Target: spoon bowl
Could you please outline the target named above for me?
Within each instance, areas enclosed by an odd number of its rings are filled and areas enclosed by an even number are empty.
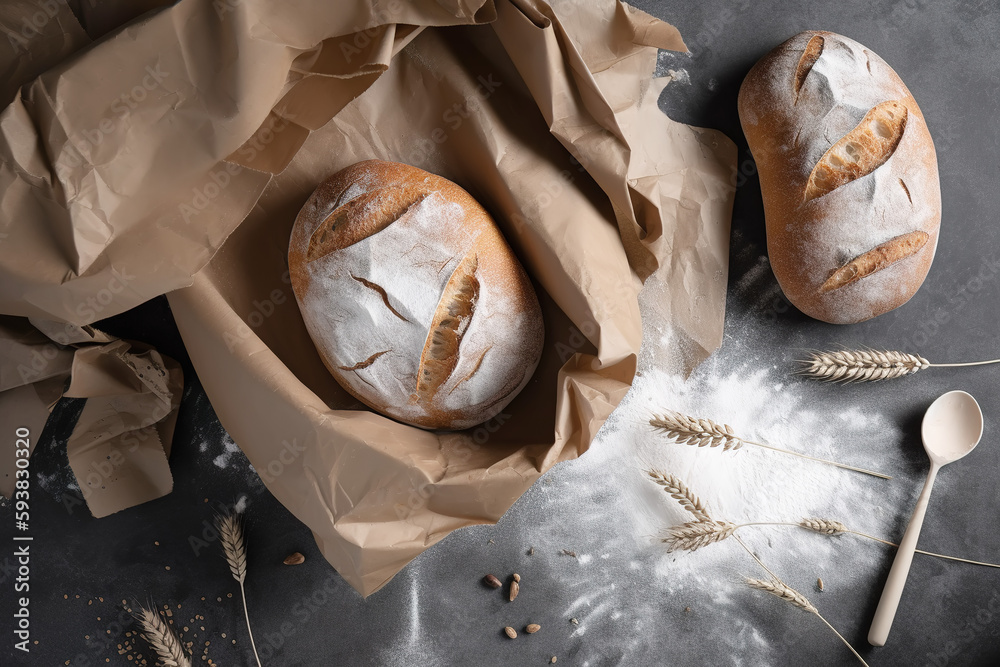
[[[930,470],[914,511],[897,551],[878,605],[868,636],[869,643],[874,646],[884,646],[900,601],[918,539],[934,481],[938,472],[943,465],[959,460],[973,450],[981,439],[984,423],[982,412],[976,400],[965,391],[950,391],[937,398],[926,411],[921,428],[922,443],[931,463]]]
[[[943,465],[960,459],[969,453],[976,447],[982,436],[984,424],[982,412],[975,398],[966,392],[957,390],[948,392],[936,399],[926,411],[921,427],[921,434],[924,448],[932,463]]]

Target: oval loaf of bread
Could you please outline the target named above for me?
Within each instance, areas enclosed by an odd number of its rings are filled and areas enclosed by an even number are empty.
[[[917,291],[929,270],[937,244],[941,212],[940,184],[933,143],[921,111],[901,79],[878,55],[851,39],[830,32],[802,32],[765,55],[749,72],[740,89],[738,103],[741,124],[758,169],[766,219],[768,253],[773,272],[789,301],[809,316],[832,323],[852,323],[869,319],[902,305]]]
[[[528,382],[540,360],[543,338],[542,314],[531,283],[491,217],[466,191],[448,180],[407,165],[371,159],[346,168],[322,183],[305,204],[294,223],[289,248],[290,277],[303,319],[325,365],[344,388],[368,406],[398,420],[428,429],[462,429],[484,422],[500,412]]]

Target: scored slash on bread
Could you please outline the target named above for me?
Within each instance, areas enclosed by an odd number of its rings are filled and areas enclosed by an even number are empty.
[[[822,35],[815,35],[809,40],[797,65],[793,84],[797,102],[799,92],[806,78],[821,55],[825,44],[825,41]]]
[[[480,285],[475,275],[478,265],[478,257],[474,252],[463,259],[450,278],[435,312],[421,358],[417,378],[417,386],[414,398],[420,403],[429,404],[437,392],[448,380],[457,366],[462,339],[474,314],[479,295]],[[481,357],[473,373],[480,367]]]
[[[431,192],[425,183],[409,183],[401,182],[388,185],[363,194],[336,208],[319,226],[310,238],[305,261],[313,261],[335,251],[349,246],[380,231],[402,217],[408,210],[417,205]],[[384,199],[384,193],[392,189],[395,196],[390,200],[394,205],[390,207],[377,207],[371,205]],[[367,217],[360,215],[360,211],[375,210],[376,214]]]
[[[833,273],[821,286],[819,291],[824,293],[844,287],[861,279],[884,269],[895,263],[913,255],[920,251],[927,243],[930,237],[925,231],[915,231],[895,237],[857,257]]]
[[[829,193],[839,187],[869,174],[882,165],[893,155],[901,139],[906,126],[907,114],[906,106],[896,100],[888,100],[877,105],[868,111],[860,123],[827,150],[810,173],[803,199],[808,201]]]

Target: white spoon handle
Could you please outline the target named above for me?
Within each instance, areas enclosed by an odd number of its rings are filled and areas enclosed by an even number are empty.
[[[884,646],[895,616],[899,604],[918,540],[933,484],[940,466],[933,463],[910,521],[896,553],[869,632],[868,641],[873,646]]]

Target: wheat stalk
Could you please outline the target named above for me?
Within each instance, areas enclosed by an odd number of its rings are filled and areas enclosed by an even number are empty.
[[[770,582],[758,579],[747,578],[746,583],[752,588],[764,591],[781,599],[809,613],[816,615],[851,651],[854,655],[865,667],[869,667],[867,663],[846,639],[821,615],[816,607],[803,595],[783,582]]]
[[[246,543],[240,514],[232,512],[224,516],[216,516],[216,526],[219,532],[225,558],[230,568],[233,578],[239,583],[247,627],[252,647],[258,666],[262,667],[255,645],[249,617],[245,587],[247,568]]]
[[[140,613],[134,616],[143,629],[141,635],[157,655],[161,664],[166,667],[191,667],[191,663],[184,651],[179,640],[172,630],[158,613],[138,604]]]
[[[898,547],[898,544],[861,532],[850,529],[844,524],[838,521],[812,518],[802,520],[796,524],[784,524],[774,523],[769,525],[795,525],[822,534],[832,536],[847,533],[853,534],[868,539],[893,547]],[[915,548],[915,552],[934,557],[988,567],[1000,568],[1000,565],[996,564],[971,560],[958,557],[940,554]]]
[[[821,534],[829,536],[835,536],[848,533],[894,547],[898,547],[897,543],[886,540],[858,531],[849,528],[841,522],[827,519],[807,518],[796,523],[786,522],[757,522],[740,524],[736,526],[737,529],[748,526],[756,525],[773,526],[797,526]],[[988,567],[1000,568],[1000,564],[976,561],[968,559],[931,552],[915,548],[916,553],[949,560]]]
[[[956,367],[973,366],[1000,363],[1000,359],[975,362],[939,364],[930,362],[922,356],[899,351],[887,351],[871,349],[855,350],[844,350],[812,353],[798,363],[803,364],[799,374],[822,381],[846,383],[878,381],[909,375],[931,367]]]
[[[660,540],[668,546],[668,552],[683,550],[693,551],[705,546],[719,542],[735,535],[737,530],[751,526],[797,526],[823,535],[834,536],[848,533],[898,548],[898,544],[861,532],[850,529],[844,524],[833,520],[809,518],[796,523],[788,522],[751,522],[736,524],[724,521],[701,521],[691,522],[669,528],[665,537]],[[983,562],[916,549],[915,552],[934,557],[988,567],[1000,568],[1000,564]]]
[[[692,514],[700,521],[712,521],[702,502],[681,480],[674,476],[654,470],[648,470],[647,474],[653,481],[661,487],[686,510]]]
[[[694,551],[704,546],[722,541],[731,536],[739,526],[725,521],[699,521],[687,523],[667,529],[667,535],[661,541],[668,545],[667,552],[680,550]]]
[[[737,450],[744,445],[752,445],[766,449],[870,475],[884,479],[891,479],[891,477],[883,474],[803,454],[763,443],[742,438],[736,435],[729,425],[720,425],[708,419],[691,417],[674,411],[667,411],[661,414],[654,414],[649,423],[654,428],[665,433],[668,437],[681,444],[694,445],[700,447],[722,447],[724,451]]]

